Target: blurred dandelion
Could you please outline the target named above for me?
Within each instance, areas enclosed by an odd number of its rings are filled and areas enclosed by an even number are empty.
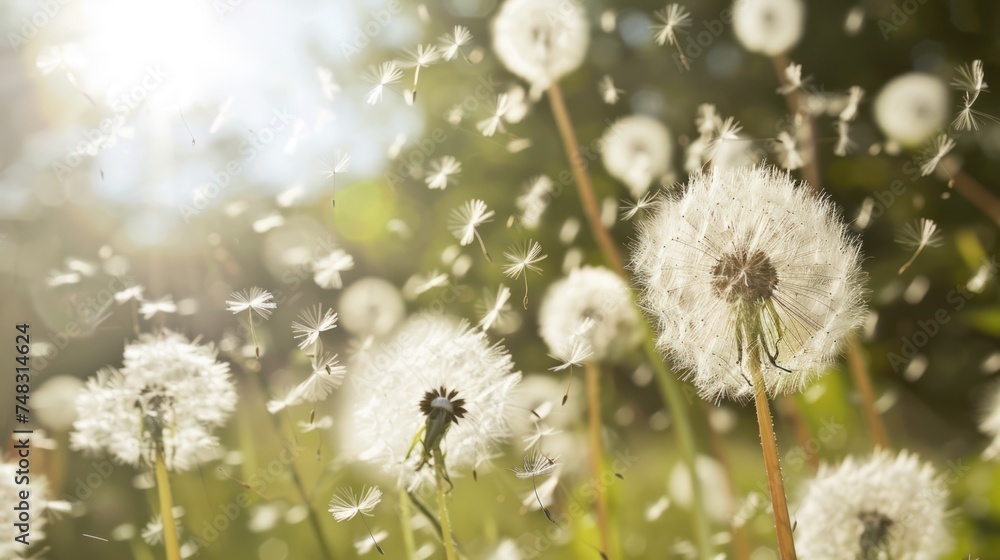
[[[745,2],[738,0],[734,3],[733,16],[733,28],[737,38],[747,50],[774,57],[785,54],[800,41],[804,30],[805,6],[801,0],[756,0],[752,2]]]
[[[401,64],[405,67],[414,68],[414,74],[413,87],[407,100],[411,104],[416,101],[419,76],[421,68],[426,68],[439,61],[442,54],[436,45],[429,45],[419,44],[413,49],[405,49],[406,60]]]
[[[934,172],[941,161],[955,146],[955,142],[944,133],[935,137],[925,149],[922,155],[920,164],[921,176],[926,176],[930,175]]]
[[[510,289],[501,283],[494,295],[487,290],[485,299],[479,304],[481,318],[477,326],[484,331],[488,330],[496,323],[503,322],[505,316],[510,313],[510,307],[508,303],[511,293]]]
[[[373,88],[369,91],[366,97],[366,103],[372,105],[379,103],[382,99],[384,90],[389,86],[396,83],[402,78],[403,74],[397,63],[392,61],[382,63],[378,66],[372,66],[365,75],[365,79],[374,84]]]
[[[604,75],[598,85],[598,91],[601,97],[606,104],[613,105],[619,101],[624,91],[623,89],[617,88],[611,75]]]
[[[342,249],[338,248],[333,250],[325,256],[317,260],[312,264],[313,276],[314,282],[320,287],[326,289],[340,289],[343,285],[341,273],[353,269],[355,264],[353,256]]]
[[[472,35],[470,31],[467,27],[460,25],[456,25],[451,34],[445,34],[440,38],[441,46],[441,56],[446,61],[450,61],[455,59],[460,54],[465,57],[464,53],[462,53],[461,48],[472,40]]]
[[[430,163],[430,173],[426,176],[425,181],[429,189],[444,189],[456,182],[456,177],[461,171],[462,165],[458,160],[451,156],[444,156]]]
[[[510,108],[510,98],[508,94],[502,93],[497,96],[492,115],[488,118],[481,121],[477,124],[477,129],[486,137],[493,137],[497,131],[504,132],[502,122],[503,118]]]
[[[602,162],[610,175],[623,182],[628,188],[633,198],[639,198],[648,191],[651,183],[669,172],[672,153],[672,144],[669,130],[664,125],[654,118],[642,115],[632,115],[621,118],[609,127],[603,136]]]
[[[495,213],[487,207],[484,201],[477,199],[472,199],[457,208],[453,209],[449,217],[449,229],[455,238],[459,240],[460,245],[465,246],[471,244],[474,240],[478,241],[484,255],[488,261],[492,260],[478,231],[479,226],[492,221]]]

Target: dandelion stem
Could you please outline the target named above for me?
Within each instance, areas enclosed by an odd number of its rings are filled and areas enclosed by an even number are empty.
[[[400,491],[400,515],[405,554],[406,560],[414,560],[416,547],[412,525],[411,504],[409,495],[403,490]]]
[[[436,468],[437,498],[439,509],[439,517],[441,528],[441,536],[444,544],[446,556],[446,560],[457,560],[457,556],[453,541],[449,516],[447,506],[447,499],[445,487],[446,483],[440,468]]]
[[[624,262],[616,244],[607,229],[603,226],[596,196],[589,175],[584,166],[584,156],[581,151],[559,84],[554,82],[549,88],[548,95],[553,114],[580,196],[591,229],[607,259],[616,271],[625,276]]]
[[[773,429],[773,423],[761,367],[760,345],[752,344],[748,349],[746,362],[753,384],[757,418],[777,535],[779,555],[782,560],[795,560],[796,556],[786,498],[780,467],[776,438]]]
[[[875,445],[884,449],[890,449],[890,442],[883,422],[875,407],[874,391],[861,348],[856,336],[851,336],[849,342],[848,365],[855,385],[858,391],[867,422]]]
[[[360,516],[371,539],[374,545],[379,553],[384,556],[385,555],[384,551],[378,542],[375,538],[368,524],[364,514],[361,514]]]
[[[163,538],[167,560],[181,560],[177,529],[175,520],[173,516],[173,506],[170,483],[163,454],[162,444],[157,444],[155,472],[163,530]]]
[[[957,192],[993,220],[996,224],[1000,225],[1000,200],[977,180],[960,168],[952,178],[951,184],[956,192]]]
[[[595,503],[602,550],[609,559],[618,556],[612,553],[612,548],[606,498],[602,481],[602,462],[603,450],[601,432],[600,375],[599,367],[593,361],[587,361],[585,365],[588,406],[588,421],[590,444],[590,460],[591,474],[595,490]]]
[[[252,309],[248,308],[247,310],[248,314],[248,318],[249,326],[251,337],[255,347],[255,353],[258,361],[260,357],[260,348],[256,338],[254,329],[253,324],[253,320]]]

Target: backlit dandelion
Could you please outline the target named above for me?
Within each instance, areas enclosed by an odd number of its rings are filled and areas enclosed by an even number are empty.
[[[416,99],[419,76],[421,68],[426,68],[439,61],[442,54],[436,45],[429,45],[419,44],[413,49],[405,49],[406,59],[402,64],[405,67],[414,68],[414,76],[413,85],[408,102],[412,104]]]
[[[604,75],[598,85],[598,91],[602,99],[606,104],[613,105],[619,101],[624,90],[616,86],[611,75]]]
[[[369,68],[364,77],[366,81],[374,84],[373,88],[369,91],[366,97],[366,104],[373,105],[381,102],[385,88],[398,82],[404,74],[395,61],[382,62],[379,66],[373,66]]]
[[[454,60],[460,53],[464,57],[461,48],[472,40],[472,35],[470,31],[467,27],[460,25],[456,25],[451,34],[446,34],[440,38],[441,46],[441,55],[444,60],[449,61]]]
[[[638,214],[639,212],[652,206],[656,197],[657,193],[646,193],[635,201],[629,200],[624,201],[624,205],[619,208],[622,210],[622,219],[626,221],[630,220]]]
[[[255,352],[258,360],[260,356],[260,348],[256,338],[253,322],[253,314],[257,313],[262,319],[267,320],[276,306],[273,296],[270,292],[256,286],[247,290],[243,290],[231,293],[226,301],[227,310],[235,314],[246,312],[251,335],[255,348]]]
[[[347,521],[359,516],[364,523],[372,542],[380,554],[385,554],[364,518],[373,516],[372,511],[382,500],[382,493],[378,486],[372,487],[363,487],[360,493],[355,493],[351,487],[341,488],[332,498],[328,510],[337,522]]]
[[[462,165],[458,160],[451,156],[444,156],[435,160],[430,163],[430,171],[425,178],[425,182],[429,189],[444,189],[456,182],[456,177],[461,171]]]
[[[953,87],[963,92],[963,97],[959,113],[952,122],[952,127],[958,130],[978,130],[980,123],[983,118],[996,122],[1000,122],[994,117],[973,109],[974,104],[981,93],[989,91],[984,76],[983,64],[981,60],[975,60],[970,64],[964,64],[957,69],[958,75],[951,83]]]
[[[692,22],[690,14],[685,7],[678,4],[669,4],[664,9],[656,11],[653,16],[660,22],[652,26],[655,33],[655,40],[658,45],[669,45],[676,46],[679,58],[686,70],[690,70],[690,65],[677,38],[677,31],[691,26]]]
[[[627,186],[633,198],[639,198],[648,191],[651,183],[668,173],[672,155],[672,144],[669,130],[659,120],[643,115],[632,115],[620,119],[608,128],[603,137],[604,148],[602,152],[602,161],[609,174],[621,181]]]
[[[345,152],[336,149],[330,157],[321,160],[318,170],[320,173],[328,178],[333,178],[333,201],[335,206],[336,200],[336,176],[341,173],[345,172],[348,168],[350,162],[351,156]]]
[[[501,283],[495,294],[487,292],[486,297],[480,306],[482,317],[477,326],[485,331],[490,329],[496,322],[502,322],[505,316],[510,313],[510,307],[508,303],[511,295],[511,290],[506,286]]]
[[[737,38],[747,50],[774,57],[786,53],[800,41],[804,30],[805,6],[801,0],[755,0],[751,2],[736,0],[733,11],[733,28]]]
[[[375,277],[366,277],[356,281],[345,289],[339,301],[339,319],[345,330],[357,336],[384,336],[402,321],[405,315],[405,304],[398,288],[386,280]]]
[[[298,321],[292,323],[291,327],[295,338],[299,339],[298,346],[302,351],[307,351],[315,345],[319,339],[320,333],[336,328],[337,322],[337,314],[331,309],[323,311],[322,304],[318,303],[299,312]]]
[[[555,522],[548,508],[544,506],[541,498],[538,494],[536,478],[550,474],[557,468],[557,458],[550,457],[539,451],[533,450],[524,455],[522,467],[514,467],[510,469],[518,479],[530,479],[532,482],[534,496],[539,507],[549,521],[554,524]]]
[[[806,483],[796,511],[797,529],[795,535],[796,546],[802,558],[825,560],[890,558],[904,560],[913,560],[939,557],[950,549],[952,540],[947,527],[946,517],[948,489],[941,477],[930,464],[921,462],[917,456],[906,451],[897,454],[879,449],[869,458],[848,458],[838,465],[823,465],[815,477]]]
[[[551,201],[551,196],[554,186],[553,181],[547,176],[541,175],[533,177],[526,182],[522,194],[516,199],[515,204],[517,208],[521,213],[520,220],[521,225],[529,229],[534,229],[538,227],[541,221],[541,217]]]
[[[482,200],[473,199],[454,209],[449,216],[449,229],[462,246],[470,245],[474,240],[478,241],[482,251],[487,260],[491,260],[482,238],[479,233],[478,228],[483,225],[492,221],[495,214]]]
[[[343,285],[341,273],[350,270],[354,268],[354,257],[342,249],[338,248],[333,250],[325,256],[312,263],[313,279],[318,286],[325,289],[340,289]]]
[[[896,238],[896,242],[899,243],[905,247],[914,249],[914,252],[910,259],[899,269],[898,274],[901,274],[909,268],[925,247],[935,247],[940,246],[943,242],[937,225],[933,220],[922,218],[916,222],[906,224],[900,231]]]
[[[477,125],[477,129],[486,137],[493,137],[497,131],[504,132],[502,121],[505,115],[510,108],[510,96],[506,93],[502,93],[497,96],[492,114],[490,117],[481,121]]]
[[[928,140],[946,125],[948,113],[948,93],[946,84],[935,76],[914,71],[897,77],[885,85],[876,98],[874,104],[875,120],[881,130],[889,139],[907,147],[918,146]]]
[[[946,155],[950,153],[955,146],[955,141],[945,134],[942,134],[935,137],[931,142],[924,150],[920,162],[921,176],[929,176],[934,172],[941,161]]]
[[[523,300],[523,306],[527,310],[528,300],[528,290],[527,273],[530,271],[540,275],[542,274],[541,268],[537,266],[537,263],[545,259],[548,255],[542,254],[542,248],[540,244],[532,240],[527,240],[523,244],[509,248],[503,255],[509,263],[503,267],[503,274],[509,278],[516,279],[522,276],[524,277],[525,293]]]

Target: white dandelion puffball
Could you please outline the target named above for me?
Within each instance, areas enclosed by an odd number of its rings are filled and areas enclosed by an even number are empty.
[[[565,356],[578,337],[588,343],[592,351],[591,358],[595,361],[618,358],[638,346],[642,339],[641,323],[643,319],[633,302],[629,287],[619,275],[604,267],[585,266],[574,270],[566,277],[552,284],[546,292],[539,311],[540,334],[554,356]]]
[[[885,450],[878,450],[869,458],[858,460],[850,457],[837,466],[823,465],[814,479],[805,484],[803,493],[794,512],[797,528],[794,534],[796,548],[800,557],[818,560],[854,560],[858,558],[890,558],[894,560],[930,560],[939,558],[951,548],[951,538],[946,525],[948,487],[930,464],[920,462],[917,456],[904,450],[897,456]]]
[[[910,72],[894,78],[883,87],[874,102],[874,114],[877,125],[888,138],[907,147],[914,147],[924,143],[945,127],[949,116],[949,96],[947,84],[942,80],[932,75],[918,72]]]
[[[578,0],[506,0],[500,8],[492,23],[493,48],[500,60],[509,71],[527,81],[532,88],[532,97],[536,98],[553,83],[580,66],[584,60],[589,42],[589,27],[584,8]]]
[[[482,332],[471,328],[467,322],[428,313],[421,313],[411,317],[390,336],[356,359],[349,378],[353,394],[347,402],[353,403],[346,430],[349,446],[359,451],[359,459],[381,466],[383,470],[396,476],[399,484],[410,489],[416,489],[434,481],[434,467],[428,464],[417,470],[423,451],[421,443],[413,444],[428,420],[421,409],[421,402],[435,391],[443,389],[458,410],[464,407],[464,413],[449,428],[440,447],[445,456],[445,468],[451,476],[467,474],[488,461],[495,452],[497,444],[510,435],[508,417],[512,411],[512,394],[521,377],[505,347],[490,343]]]
[[[803,35],[805,20],[805,6],[801,0],[735,0],[733,15],[733,26],[736,37],[747,50],[770,56],[785,54],[797,44]]]
[[[48,490],[47,479],[31,471],[25,484],[17,484],[19,465],[15,462],[0,462],[0,503],[5,504],[0,510],[0,558],[7,560],[18,560],[36,556],[29,554],[45,536],[44,530],[47,519],[46,512],[48,504],[46,497]],[[15,524],[24,522],[18,518],[21,511],[13,509],[23,501],[27,503],[27,510],[30,515],[30,531],[27,538],[30,547],[14,539],[22,534]],[[28,491],[28,498],[24,501],[19,494],[23,491]]]
[[[1000,458],[1000,385],[993,388],[986,401],[986,405],[982,415],[979,421],[979,428],[981,432],[993,439],[987,448],[983,453],[984,458],[992,460]]]
[[[358,336],[383,336],[396,327],[405,317],[405,305],[400,291],[388,281],[375,277],[367,277],[358,280],[345,289],[339,301],[339,316],[341,325],[349,332]]]
[[[759,350],[760,366],[768,394],[776,395],[800,390],[822,372],[838,354],[843,337],[861,323],[864,313],[863,276],[860,270],[860,248],[849,234],[831,202],[815,194],[804,184],[797,185],[787,173],[771,167],[746,167],[693,175],[683,192],[660,199],[654,213],[643,223],[631,266],[643,288],[641,302],[657,321],[659,349],[690,377],[704,398],[751,398],[747,360],[751,344]]]
[[[630,115],[618,120],[608,128],[602,138],[602,161],[609,174],[621,181],[627,186],[633,198],[638,199],[649,190],[650,184],[667,174],[671,168],[672,146],[670,133],[666,126],[654,118],[642,115]]]
[[[237,397],[228,364],[218,361],[215,346],[193,343],[177,333],[165,332],[157,335],[144,334],[135,342],[125,345],[122,368],[105,368],[87,382],[76,401],[79,416],[71,436],[71,448],[88,452],[106,451],[117,461],[135,466],[154,464],[156,456],[157,442],[161,442],[168,470],[186,471],[212,457],[218,445],[213,429],[223,425],[235,409]]]

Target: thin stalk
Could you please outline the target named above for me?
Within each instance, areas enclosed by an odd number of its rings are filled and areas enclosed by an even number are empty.
[[[875,408],[875,402],[874,391],[861,348],[856,336],[851,336],[848,343],[849,347],[848,358],[851,375],[860,397],[864,413],[875,445],[884,449],[890,449],[890,444],[886,429],[880,415]]]
[[[411,504],[409,496],[403,489],[400,493],[400,513],[405,555],[406,560],[413,560],[415,556],[415,540],[413,532],[412,523]]]
[[[167,560],[181,560],[176,523],[172,513],[173,505],[169,478],[161,445],[157,445],[155,472],[163,529],[163,538]]]
[[[760,368],[761,360],[759,344],[752,344],[748,350],[747,363],[753,383],[755,403],[763,453],[776,529],[779,554],[781,560],[795,560],[796,556],[790,520],[780,467],[778,450],[763,376]]]
[[[711,546],[709,538],[709,526],[701,496],[700,482],[696,476],[695,463],[696,449],[692,426],[689,419],[679,383],[670,373],[656,349],[649,326],[643,322],[647,331],[644,335],[646,355],[657,373],[658,382],[674,422],[681,447],[682,457],[692,476],[692,484],[694,504],[693,510],[696,540],[702,560],[711,559]],[[583,164],[583,157],[559,85],[555,82],[549,89],[548,94],[553,113],[566,155],[569,160],[580,197],[589,224],[607,263],[626,280],[630,280],[620,252],[612,237],[601,221],[596,196],[588,174]]]
[[[601,432],[600,375],[599,367],[595,363],[587,361],[585,365],[588,406],[588,421],[590,444],[590,459],[591,474],[595,487],[596,510],[602,549],[607,558],[614,558],[618,555],[613,554],[605,493],[601,482],[602,476],[603,450]]]
[[[439,519],[441,527],[441,534],[445,549],[446,560],[457,560],[457,556],[453,540],[449,516],[447,506],[447,498],[445,490],[445,481],[439,469],[436,474],[437,490],[437,498],[439,509]]]
[[[953,189],[993,220],[996,224],[1000,225],[1000,200],[977,180],[960,168],[952,177],[951,185]]]
[[[584,159],[558,83],[554,83],[549,88],[548,95],[554,118],[574,177],[584,210],[592,231],[611,266],[623,276],[626,275],[623,259],[615,242],[601,221],[600,211],[592,183],[584,165]]]

